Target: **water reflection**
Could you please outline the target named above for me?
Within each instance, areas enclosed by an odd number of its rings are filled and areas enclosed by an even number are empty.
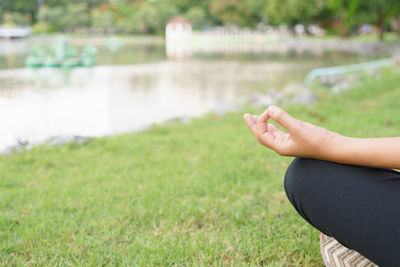
[[[243,63],[232,61],[184,61],[180,62],[165,62],[134,66],[101,66],[91,69],[60,70],[50,69],[30,70],[26,69],[6,70],[0,73],[0,124],[4,126],[0,140],[0,150],[16,143],[16,140],[27,140],[31,142],[38,142],[52,136],[68,135],[101,136],[138,130],[153,124],[176,118],[199,116],[210,111],[222,111],[229,110],[246,101],[256,92],[265,92],[269,86],[283,84],[290,79],[294,79],[295,73],[301,79],[311,66],[306,64],[260,63]]]
[[[100,46],[98,62],[110,66],[98,66],[94,68],[80,68],[71,70],[55,69],[9,69],[0,71],[0,125],[4,126],[0,138],[0,151],[20,140],[32,142],[39,142],[53,136],[81,135],[86,136],[100,136],[133,131],[171,119],[198,116],[211,111],[223,111],[230,110],[247,101],[257,94],[268,94],[270,88],[281,88],[290,82],[301,82],[311,68],[351,63],[363,60],[358,56],[347,53],[329,53],[317,54],[309,52],[301,53],[294,52],[280,53],[253,52],[249,53],[222,53],[218,52],[200,53],[194,51],[190,58],[174,61],[167,61],[164,43],[129,44],[117,51],[112,52]],[[23,66],[23,60],[28,48],[25,42],[12,41],[16,46],[8,46],[7,42],[0,43],[0,68],[14,68]]]
[[[81,48],[88,44],[92,43],[98,47],[99,51],[97,58],[98,65],[138,64],[161,61],[166,59],[165,49],[165,45],[161,42],[152,41],[144,43],[128,43],[116,50],[113,50],[107,47],[106,39],[99,41],[93,40],[86,43],[83,41],[72,39],[71,44]],[[16,40],[0,40],[0,69],[23,68],[26,56],[28,55],[30,47],[34,44],[38,44],[44,46],[54,43],[56,39],[36,38],[38,39]]]
[[[324,61],[321,63],[330,65],[341,64],[344,62],[360,60],[360,56],[346,51],[338,52],[329,52],[322,47],[303,49],[294,45],[289,46],[285,45],[282,46],[269,44],[261,47],[253,46],[226,46],[214,46],[210,47],[206,46],[202,49],[194,49],[197,47],[175,46],[171,47],[162,42],[155,40],[151,40],[144,42],[139,42],[127,43],[116,50],[110,49],[107,45],[106,39],[99,39],[89,40],[71,39],[71,44],[81,48],[88,44],[94,44],[99,50],[97,57],[97,61],[99,65],[122,65],[139,64],[164,61],[168,59],[175,59],[189,58],[201,60],[231,60],[248,62],[261,61],[297,62],[305,60]],[[54,43],[56,39],[36,38],[38,39],[16,40],[0,40],[0,69],[23,68],[25,59],[28,54],[30,48],[33,44],[46,45]],[[371,54],[362,56],[365,60],[367,56],[373,59],[380,55]]]

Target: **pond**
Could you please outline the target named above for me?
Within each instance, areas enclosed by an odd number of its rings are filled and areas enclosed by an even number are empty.
[[[316,67],[338,65],[362,61],[362,57],[344,52],[310,53],[275,53],[259,51],[227,53],[223,51],[208,53],[194,53],[189,57],[178,60],[167,59],[164,42],[148,42],[128,44],[113,52],[101,46],[98,58],[98,66],[91,68],[63,69],[24,69],[23,64],[29,45],[29,40],[0,42],[0,82],[0,124],[4,126],[0,139],[0,151],[19,142],[40,142],[54,136],[102,136],[141,130],[153,124],[178,119],[200,116],[208,112],[223,112],[236,109],[239,105],[248,103],[257,95],[267,95],[271,88],[278,90],[290,82],[301,82],[310,70]]]

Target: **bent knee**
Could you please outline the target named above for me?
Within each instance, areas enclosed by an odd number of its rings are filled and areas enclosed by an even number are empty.
[[[295,158],[290,165],[287,170],[285,176],[284,183],[284,187],[289,200],[295,195],[303,194],[301,193],[310,191],[310,188],[314,187],[321,182],[321,171],[327,170],[327,164],[331,164],[328,162],[314,159],[300,158]]]
[[[294,188],[303,185],[308,179],[307,179],[310,175],[308,174],[312,173],[312,169],[314,168],[313,160],[312,159],[300,158],[295,158],[291,163],[286,171],[284,183],[286,191],[290,191]],[[302,181],[300,184],[299,180],[303,180]]]

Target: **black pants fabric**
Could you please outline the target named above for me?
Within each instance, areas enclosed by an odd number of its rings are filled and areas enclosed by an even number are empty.
[[[290,201],[299,214],[310,224],[323,233],[334,238],[343,245],[358,252],[376,264],[382,267],[389,266],[400,266],[400,173],[390,169],[375,168],[340,164],[331,162],[311,159],[295,158],[287,170],[284,184],[286,193]]]

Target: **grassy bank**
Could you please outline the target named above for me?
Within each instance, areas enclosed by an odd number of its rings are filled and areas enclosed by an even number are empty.
[[[355,35],[347,37],[342,37],[339,35],[328,35],[330,34],[321,37],[317,36],[311,36],[308,38],[312,39],[319,40],[348,40],[361,42],[374,43],[386,43],[388,44],[399,43],[399,37],[396,33],[392,32],[386,32],[384,35],[384,39],[383,41],[379,40],[379,38],[377,34],[360,35]]]
[[[190,124],[174,124],[155,128],[149,131],[93,140],[85,145],[68,145],[60,147],[36,147],[32,151],[0,157],[0,265],[18,264],[35,265],[63,265],[68,264],[84,266],[113,265],[122,264],[131,266],[176,265],[271,265],[275,266],[302,265],[313,266],[322,264],[319,254],[319,233],[304,222],[286,200],[282,183],[285,170],[292,159],[280,157],[257,144],[242,120],[242,114],[233,113],[223,116],[211,115],[195,120]],[[400,75],[390,72],[375,80],[367,79],[362,85],[338,96],[333,96],[319,90],[321,100],[309,107],[293,106],[287,110],[297,117],[351,136],[383,136],[400,135]]]

